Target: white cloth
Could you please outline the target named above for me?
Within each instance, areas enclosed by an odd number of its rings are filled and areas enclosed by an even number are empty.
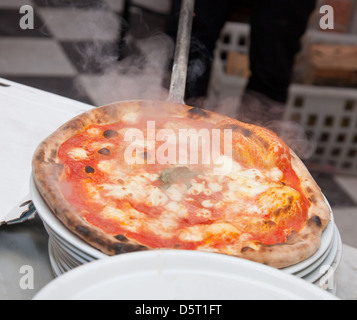
[[[0,78],[0,209],[0,223],[4,219],[19,202],[22,199],[29,193],[29,183],[32,169],[31,166],[33,154],[39,144],[48,136],[64,123],[76,116],[92,108],[91,106],[75,101],[42,91],[14,83]]]

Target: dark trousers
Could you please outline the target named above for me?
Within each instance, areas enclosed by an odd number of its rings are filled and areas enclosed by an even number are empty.
[[[252,74],[247,89],[261,93],[273,100],[284,103],[286,102],[294,64],[294,60],[301,47],[301,37],[305,32],[309,18],[316,5],[316,0],[252,0],[250,61]],[[229,19],[232,12],[239,0],[196,0],[195,16],[192,37],[191,54],[188,75],[187,95],[186,99],[198,97],[207,95],[207,89],[209,81],[214,49],[222,28]],[[176,31],[180,5],[181,0],[174,0],[172,17],[169,31],[174,37]]]

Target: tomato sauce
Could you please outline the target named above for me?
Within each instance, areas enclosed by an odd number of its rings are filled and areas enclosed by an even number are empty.
[[[64,196],[89,223],[112,235],[124,235],[150,247],[157,248],[177,248],[193,250],[204,244],[204,239],[200,241],[180,241],[179,236],[179,230],[198,225],[208,225],[221,220],[225,215],[225,208],[219,209],[210,208],[211,214],[206,216],[197,214],[202,208],[202,202],[206,200],[216,203],[222,200],[222,193],[216,193],[212,195],[206,195],[202,193],[195,195],[186,195],[181,202],[186,208],[188,213],[186,217],[177,218],[177,226],[173,233],[170,228],[171,237],[164,237],[154,232],[143,231],[145,227],[138,232],[132,232],[122,223],[107,218],[100,214],[107,205],[95,200],[95,195],[88,191],[88,186],[99,186],[109,182],[108,173],[101,170],[99,165],[102,161],[115,160],[122,165],[121,169],[134,175],[143,168],[150,173],[160,173],[171,166],[158,164],[131,166],[126,165],[123,153],[123,136],[117,133],[122,129],[127,129],[128,125],[122,122],[102,126],[96,125],[90,126],[61,145],[57,154],[65,168],[62,178],[61,188]],[[304,193],[299,180],[291,165],[287,166],[285,160],[283,171],[284,177],[281,184],[291,187],[300,193],[301,197],[294,209],[281,219],[278,224],[269,223],[269,215],[260,227],[256,226],[257,230],[246,228],[241,228],[241,232],[250,233],[250,240],[269,245],[286,242],[289,235],[294,231],[300,232],[305,226],[310,203]],[[153,207],[127,198],[124,202],[109,196],[107,201],[117,208],[124,211],[132,208],[145,215],[146,219],[158,219],[165,208],[159,206]],[[156,130],[163,128],[168,121],[182,121],[185,127],[213,129],[213,124],[186,119],[167,118],[155,119]],[[147,122],[151,120],[147,118],[136,124],[134,128],[144,128],[144,139],[148,138],[145,132]],[[71,152],[75,148],[86,149],[86,155],[75,158]],[[151,186],[159,187],[163,184],[159,179],[151,182]],[[101,144],[115,147],[104,147],[100,149],[93,147]],[[104,196],[104,191],[97,188],[96,191],[100,196]],[[218,241],[214,245],[218,247],[224,245]],[[239,241],[234,236],[230,241]],[[203,166],[197,165],[198,172]],[[204,181],[197,178],[198,183]],[[225,238],[225,244],[230,242]],[[146,162],[148,155],[144,155]],[[161,146],[158,142],[156,147]],[[275,155],[278,159],[280,154]],[[285,149],[281,148],[280,153]],[[223,185],[223,189],[228,187]]]

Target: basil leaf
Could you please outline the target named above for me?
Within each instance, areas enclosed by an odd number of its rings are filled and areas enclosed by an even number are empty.
[[[159,178],[159,180],[163,182],[162,183],[161,188],[166,189],[171,188],[169,187],[177,182],[182,182],[186,184],[189,189],[192,186],[190,182],[191,179],[199,175],[200,173],[192,171],[189,168],[185,167],[176,167],[174,168],[169,168],[164,170],[161,174]]]

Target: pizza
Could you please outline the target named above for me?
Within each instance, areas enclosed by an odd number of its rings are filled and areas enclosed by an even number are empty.
[[[202,251],[230,255],[278,268],[282,268],[296,264],[312,256],[320,246],[322,234],[331,219],[331,211],[320,189],[301,160],[277,135],[266,129],[198,108],[166,102],[134,101],[114,104],[94,109],[66,123],[43,142],[35,152],[33,160],[33,175],[37,188],[53,213],[68,229],[92,246],[110,256],[134,251],[164,249]]]

